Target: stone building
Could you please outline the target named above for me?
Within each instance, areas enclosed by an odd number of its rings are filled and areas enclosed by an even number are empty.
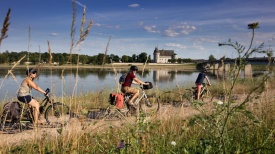
[[[174,50],[163,50],[165,49],[160,50],[156,47],[154,51],[154,62],[157,63],[171,63],[167,60],[176,60],[177,58],[177,54],[174,53]]]

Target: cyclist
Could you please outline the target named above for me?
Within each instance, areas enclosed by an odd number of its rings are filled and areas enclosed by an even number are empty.
[[[204,81],[205,78],[206,80],[207,81],[209,85],[211,85],[210,81],[206,75],[207,69],[206,67],[203,67],[197,78],[195,83],[197,87],[197,100],[201,99],[200,98],[200,94],[199,96],[202,86],[202,84]]]
[[[125,79],[124,83],[122,84],[121,91],[124,93],[129,93],[134,94],[129,101],[128,104],[134,107],[135,109],[134,100],[138,97],[139,93],[139,90],[137,88],[133,87],[131,87],[132,83],[134,84],[138,84],[149,85],[149,83],[146,83],[142,81],[136,77],[136,72],[138,71],[138,67],[133,65],[133,66],[130,67],[130,70]]]
[[[39,109],[40,105],[38,101],[31,96],[31,90],[32,88],[46,95],[46,92],[40,88],[37,84],[33,83],[35,82],[33,81],[36,76],[37,71],[35,69],[31,68],[26,71],[26,73],[27,77],[23,80],[19,88],[17,98],[18,96],[18,100],[29,105],[34,108],[33,113],[34,119],[34,124],[37,124],[42,122],[38,121],[39,113]]]

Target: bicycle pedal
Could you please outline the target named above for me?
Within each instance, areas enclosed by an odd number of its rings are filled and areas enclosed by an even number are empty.
[[[152,107],[152,104],[150,102],[146,102],[146,106],[148,107]]]

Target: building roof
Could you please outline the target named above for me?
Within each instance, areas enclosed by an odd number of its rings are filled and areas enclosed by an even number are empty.
[[[159,50],[160,54],[160,56],[171,56],[175,55],[174,50]]]

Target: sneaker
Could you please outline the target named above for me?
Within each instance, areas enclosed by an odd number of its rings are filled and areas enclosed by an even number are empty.
[[[148,107],[152,107],[152,105],[147,99],[145,102]]]
[[[136,109],[136,107],[134,103],[130,102],[128,102],[129,105],[135,109]]]

